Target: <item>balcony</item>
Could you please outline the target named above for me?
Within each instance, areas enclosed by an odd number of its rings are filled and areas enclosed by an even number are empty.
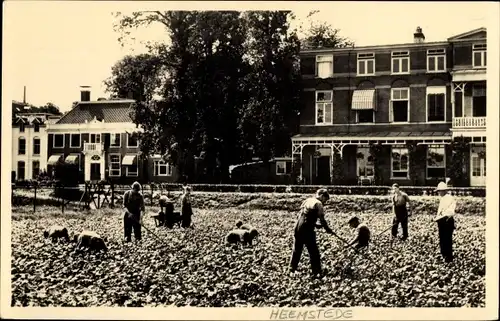
[[[486,117],[457,117],[453,118],[453,128],[456,129],[472,129],[485,128],[486,126]]]
[[[101,143],[84,143],[83,149],[83,153],[86,154],[95,155],[102,154],[103,150],[103,144]]]

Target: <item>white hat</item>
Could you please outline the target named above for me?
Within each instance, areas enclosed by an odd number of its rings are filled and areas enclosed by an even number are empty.
[[[437,187],[436,190],[437,191],[444,191],[449,189],[446,183],[444,182],[440,182]]]

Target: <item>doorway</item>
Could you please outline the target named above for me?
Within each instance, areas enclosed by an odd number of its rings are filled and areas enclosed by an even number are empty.
[[[477,146],[471,145],[471,150],[470,181],[471,179],[470,186],[486,186],[486,158],[485,153],[486,149],[485,146]]]
[[[331,157],[329,156],[321,156],[317,158],[316,159],[316,180],[315,184],[320,185],[331,185],[330,171],[331,163]]]
[[[101,180],[101,168],[100,163],[91,163],[90,166],[90,180],[93,181],[97,181]]]

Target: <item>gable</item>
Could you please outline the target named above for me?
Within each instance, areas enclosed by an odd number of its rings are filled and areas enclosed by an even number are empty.
[[[487,33],[486,28],[482,27],[484,28],[480,28],[469,31],[452,37],[447,40],[451,41],[473,40],[475,39],[485,39],[487,35]]]

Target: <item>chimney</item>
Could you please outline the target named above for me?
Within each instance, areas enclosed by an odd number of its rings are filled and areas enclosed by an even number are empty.
[[[425,37],[423,33],[422,34],[422,29],[421,27],[417,27],[416,32],[414,34],[414,43],[423,43],[425,41]]]
[[[81,94],[81,101],[90,101],[90,86],[80,86]]]
[[[26,104],[26,86],[24,86],[24,92],[23,99],[23,103]]]

